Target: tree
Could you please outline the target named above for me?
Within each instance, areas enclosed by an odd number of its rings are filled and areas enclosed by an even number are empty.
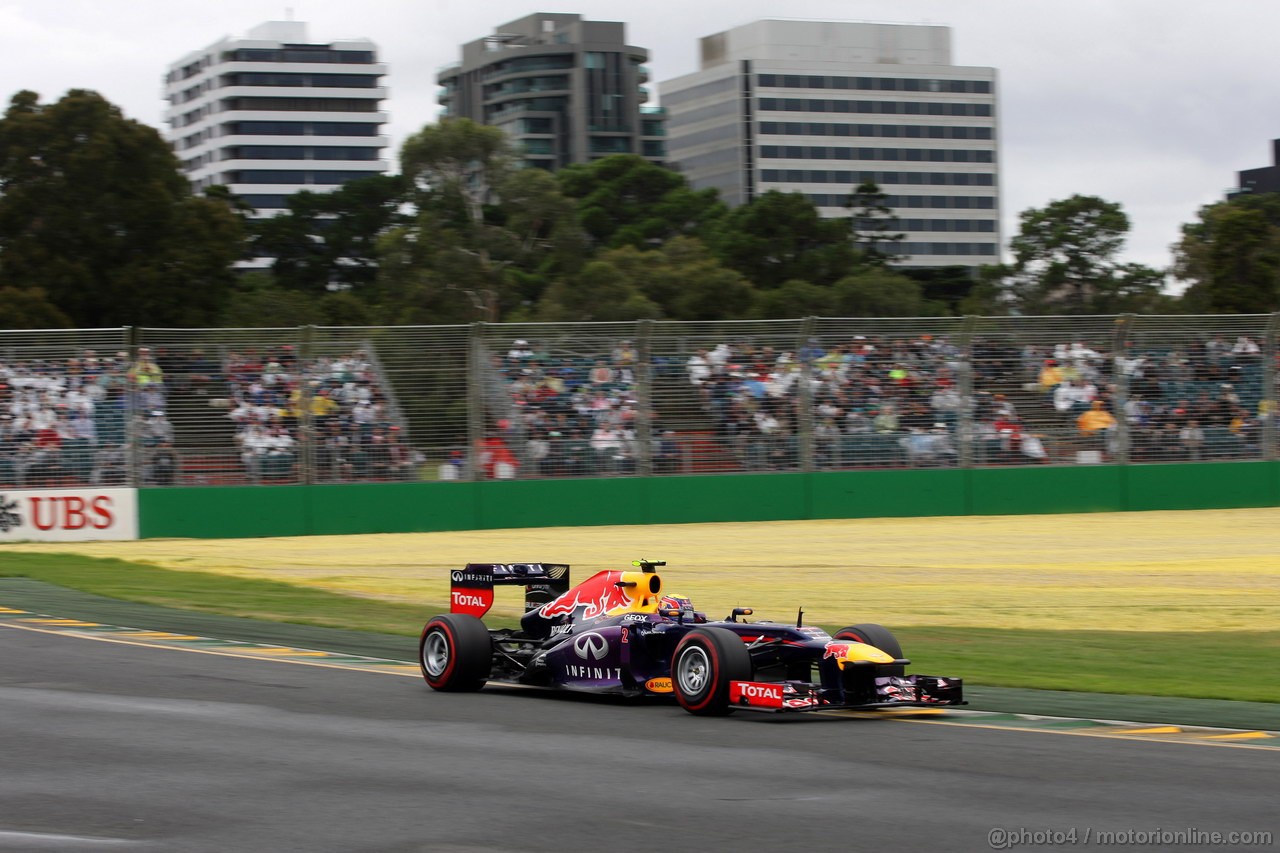
[[[546,320],[585,320],[661,318],[685,320],[719,320],[744,316],[751,304],[752,288],[742,276],[721,266],[701,242],[693,238],[679,237],[656,249],[644,252],[630,246],[601,252],[576,278],[559,281],[550,288],[539,307],[539,318]]]
[[[598,259],[587,263],[573,281],[562,279],[552,284],[539,306],[538,319],[551,322],[617,321],[658,318],[662,316],[661,308],[645,296],[638,285],[622,270],[606,259]]]
[[[801,280],[790,280],[775,288],[767,290],[755,290],[751,314],[758,319],[792,319],[810,316],[835,316],[836,291],[833,287],[817,285]]]
[[[37,94],[25,90],[16,94],[0,122],[0,285],[26,290],[40,289],[77,326],[111,326],[129,324],[197,326],[213,323],[234,282],[230,266],[240,252],[241,222],[224,199],[193,197],[174,155],[153,128],[125,118],[119,109],[94,92],[74,89],[54,104],[41,105]]]
[[[712,228],[706,241],[721,263],[743,275],[759,289],[772,289],[792,280],[802,280],[818,285],[830,285],[854,271],[860,258],[849,237],[849,219],[823,219],[813,204],[803,194],[768,191],[749,204],[733,209]]]
[[[1175,256],[1174,275],[1179,279],[1190,283],[1182,298],[1182,306],[1189,311],[1215,313],[1267,313],[1280,310],[1280,194],[1266,193],[1257,195],[1241,195],[1229,201],[1201,207],[1198,222],[1182,226],[1182,239],[1174,246]]]
[[[0,329],[63,329],[73,327],[72,321],[60,310],[49,302],[42,288],[23,289],[12,287],[0,287]]]
[[[376,247],[379,236],[406,219],[402,209],[407,199],[406,183],[401,176],[373,175],[344,184],[329,193],[298,192],[287,198],[288,211],[277,216],[251,220],[249,255],[274,258],[271,268],[278,286],[320,295],[337,286],[362,291],[375,279],[377,270]]]
[[[850,230],[854,245],[861,254],[863,262],[872,266],[885,267],[903,257],[895,248],[906,236],[897,230],[897,217],[887,203],[888,197],[873,181],[864,181],[857,186],[845,205],[851,211]]]
[[[513,170],[511,148],[503,131],[461,119],[449,119],[416,133],[403,147],[401,158],[406,178],[411,181],[418,216],[409,226],[390,231],[380,247],[385,268],[378,282],[383,302],[397,314],[405,310],[422,317],[422,303],[456,321],[484,320],[496,321],[513,311],[530,311],[553,274],[576,270],[581,263],[583,242],[573,217],[573,206],[562,194],[554,177],[535,169]],[[460,318],[457,313],[458,306],[469,306]]]
[[[1139,265],[1122,265],[1116,260],[1131,226],[1120,205],[1097,197],[1076,195],[1038,209],[1028,209],[1020,215],[1020,232],[1010,243],[1015,261],[1003,287],[1014,309],[1025,314],[1100,314],[1120,304],[1138,310],[1157,301],[1161,273]]]
[[[577,201],[578,222],[596,245],[606,248],[634,247],[649,248],[678,236],[698,236],[706,225],[724,215],[725,209],[714,190],[692,190],[682,175],[635,155],[619,154],[583,164],[573,164],[559,171],[557,177],[565,195]]]
[[[835,310],[840,317],[904,317],[937,316],[946,313],[942,306],[924,299],[920,284],[903,275],[882,268],[870,270],[844,278],[835,285]]]
[[[222,326],[253,328],[278,328],[317,324],[322,324],[322,316],[314,296],[294,290],[282,289],[276,285],[271,275],[260,270],[241,275],[216,323]]]

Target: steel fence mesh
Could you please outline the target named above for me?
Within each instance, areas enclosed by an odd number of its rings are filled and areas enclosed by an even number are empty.
[[[298,409],[302,333],[297,327],[241,329],[138,329],[136,336],[136,362],[150,366],[151,378],[137,388],[134,453],[139,486],[299,483],[305,481],[298,462],[301,456]]]
[[[809,321],[759,321],[683,322],[661,321],[647,327],[647,362],[651,378],[652,470],[659,474],[693,474],[801,470],[808,453],[804,442],[809,435],[807,412],[802,404],[803,371],[801,350]]]
[[[132,461],[128,452],[128,431],[132,418],[133,399],[129,391],[131,367],[127,329],[8,331],[0,332],[0,488],[124,485],[132,480]]]
[[[1127,376],[1129,392],[1125,415],[1130,426],[1131,460],[1136,461],[1188,461],[1263,458],[1266,452],[1264,429],[1268,413],[1267,400],[1275,400],[1273,376],[1271,395],[1266,394],[1268,368],[1266,358],[1268,329],[1273,318],[1263,315],[1251,316],[1162,317],[1135,317],[1123,346],[1122,368]],[[1274,339],[1271,366],[1274,372]]]
[[[639,389],[642,384],[635,323],[582,323],[578,324],[482,324],[476,327],[478,356],[473,377],[480,417],[474,426],[476,449],[473,460],[478,476],[488,479],[620,475],[637,474],[646,456],[640,446],[647,428],[642,425],[644,406]]]
[[[1107,316],[1072,317],[1008,317],[975,319],[970,342],[972,397],[971,456],[975,465],[1022,464],[1071,464],[1116,461],[1122,458],[1122,426],[1115,420],[1123,403],[1114,380],[1115,341],[1123,325],[1122,318]]]
[[[803,354],[812,376],[812,418],[814,466],[820,469],[844,468],[951,467],[961,464],[961,433],[971,395],[965,385],[965,359],[968,325],[964,318],[922,318],[914,319],[816,319]]]
[[[840,469],[1276,459],[1277,338],[1280,315],[946,318],[816,318],[776,321],[493,324],[429,327],[310,327],[267,329],[117,329],[0,331],[0,487],[266,484],[661,475]]]
[[[316,328],[308,341],[307,430],[311,434],[309,468],[314,482],[391,481],[468,478],[467,457],[469,426],[469,361],[470,331],[468,326],[419,327]]]

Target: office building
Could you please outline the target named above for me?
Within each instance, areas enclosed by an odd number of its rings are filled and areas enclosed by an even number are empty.
[[[952,65],[950,29],[941,26],[763,20],[700,39],[700,70],[659,84],[660,102],[667,114],[667,160],[697,188],[714,187],[729,205],[742,205],[771,190],[804,193],[826,217],[849,216],[848,195],[863,181],[873,181],[888,195],[904,240],[895,248],[904,266],[980,265],[998,262],[1000,241],[996,69]]]
[[[462,45],[461,60],[438,73],[443,117],[463,118],[503,129],[528,165],[552,170],[621,153],[637,154],[660,164],[664,159],[662,114],[655,108],[645,108],[648,51],[626,44],[624,23],[586,21],[576,14],[539,13],[499,26],[493,34]]]
[[[388,163],[381,155],[389,143],[381,131],[388,118],[381,106],[388,93],[382,82],[388,69],[377,61],[375,44],[365,40],[311,43],[304,22],[274,21],[255,27],[244,38],[225,38],[172,64],[165,79],[167,136],[195,190],[223,184],[263,216],[285,209],[287,196],[302,189],[325,193],[348,181],[387,172]]]
[[[1228,192],[1228,198],[1234,198],[1243,194],[1272,193],[1280,191],[1280,139],[1272,140],[1272,155],[1273,165],[1240,171],[1238,177],[1236,187]]]

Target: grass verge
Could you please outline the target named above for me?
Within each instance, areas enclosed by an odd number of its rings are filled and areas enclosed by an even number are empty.
[[[1064,631],[990,628],[894,627],[916,671],[964,677],[968,683],[993,686],[1138,695],[1280,702],[1280,684],[1268,676],[1280,668],[1280,631],[1232,632],[1178,632]],[[0,567],[0,576],[25,577],[110,598],[212,614],[414,637],[432,609],[345,595],[281,582],[159,568],[118,560],[61,554],[7,553]]]

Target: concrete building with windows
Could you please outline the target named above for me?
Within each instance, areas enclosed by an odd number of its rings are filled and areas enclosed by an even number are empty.
[[[1235,188],[1228,191],[1227,197],[1231,199],[1241,195],[1250,194],[1280,192],[1280,139],[1272,140],[1272,165],[1239,171]]]
[[[700,70],[659,84],[660,102],[667,114],[667,160],[697,188],[714,187],[729,205],[742,205],[771,190],[805,193],[826,217],[849,216],[846,202],[855,186],[873,180],[887,195],[905,239],[896,248],[903,266],[979,265],[998,262],[1001,245],[996,70],[952,65],[950,29],[942,26],[763,20],[700,39]]]
[[[388,118],[381,106],[388,93],[382,82],[388,68],[377,61],[375,44],[363,39],[316,43],[309,40],[306,22],[271,21],[255,28],[242,38],[225,38],[172,63],[164,80],[166,134],[195,190],[223,184],[262,215],[271,215],[286,207],[286,197],[302,189],[325,193],[350,180],[385,173],[389,167],[381,152],[390,144],[382,129]]]
[[[619,153],[637,154],[659,164],[665,160],[662,111],[644,106],[650,97],[642,85],[648,80],[647,50],[626,44],[624,23],[587,21],[576,14],[539,13],[501,25],[492,34],[462,45],[461,60],[438,73],[442,117],[459,117],[503,129],[521,153],[525,164],[550,170]]]

